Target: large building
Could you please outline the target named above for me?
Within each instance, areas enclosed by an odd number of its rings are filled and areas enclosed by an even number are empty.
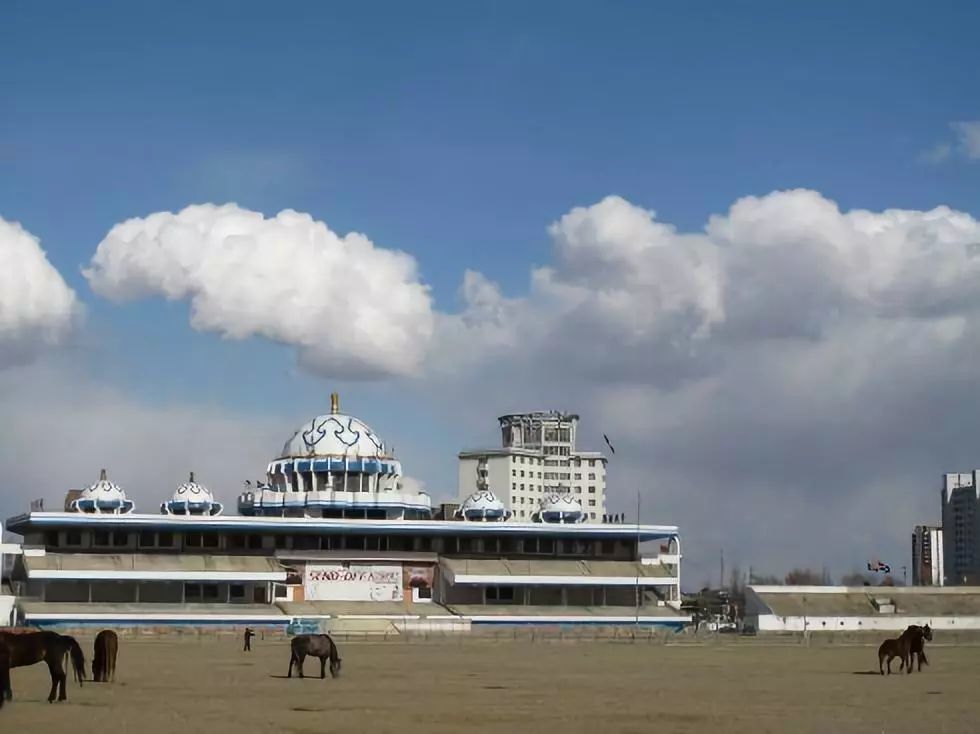
[[[459,454],[458,496],[461,502],[471,491],[477,478],[485,479],[488,486],[508,507],[517,521],[536,521],[546,504],[553,505],[556,497],[565,497],[568,502],[581,505],[583,522],[601,523],[605,514],[606,467],[607,459],[599,452],[577,450],[576,441],[579,416],[554,411],[506,415],[498,418],[502,439],[500,448],[464,451]]]
[[[915,526],[912,537],[912,585],[917,586],[945,586],[944,564],[943,528],[932,526]]]
[[[980,583],[980,533],[978,505],[980,501],[980,470],[969,473],[945,473],[942,491],[942,529],[945,581],[946,585],[971,584]]]
[[[62,509],[48,512],[39,501],[26,513],[7,520],[7,529],[23,537],[20,545],[3,548],[14,555],[10,578],[18,622],[39,625],[253,625],[313,624],[329,630],[391,624],[400,629],[464,630],[478,624],[635,624],[680,627],[691,619],[680,612],[680,542],[677,527],[582,522],[583,508],[563,494],[541,503],[535,519],[516,517],[475,472],[469,494],[454,511],[433,511],[427,494],[407,491],[401,484],[401,466],[366,423],[341,412],[335,395],[331,412],[302,425],[268,467],[266,480],[238,497],[239,515],[231,515],[193,474],[152,512],[142,513],[107,471],[87,489],[70,492]],[[658,550],[644,556],[645,541]]]

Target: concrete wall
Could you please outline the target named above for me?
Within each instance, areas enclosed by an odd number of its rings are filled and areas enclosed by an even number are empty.
[[[754,626],[761,632],[828,632],[835,631],[842,632],[865,631],[900,632],[912,624],[919,625],[929,624],[934,630],[980,630],[980,616],[930,617],[891,615],[856,617],[812,617],[792,616],[782,617],[771,614],[746,614],[745,622]]]

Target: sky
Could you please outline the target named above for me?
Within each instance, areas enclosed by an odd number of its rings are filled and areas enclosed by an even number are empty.
[[[980,9],[969,3],[658,3],[364,3],[355,8],[313,3],[191,2],[70,4],[10,1],[0,12],[0,463],[3,517],[92,481],[104,465],[142,509],[155,508],[192,469],[228,506],[302,422],[328,409],[330,391],[391,444],[409,476],[441,500],[456,496],[456,452],[499,442],[496,416],[535,408],[579,412],[583,449],[599,449],[605,432],[618,448],[609,465],[609,509],[632,516],[639,490],[642,521],[681,526],[687,587],[717,577],[717,559],[777,576],[800,564],[847,573],[878,557],[896,568],[909,563],[911,527],[939,520],[941,474],[980,466],[980,382],[973,368],[980,349],[980,105],[975,76],[980,57],[973,35]]]

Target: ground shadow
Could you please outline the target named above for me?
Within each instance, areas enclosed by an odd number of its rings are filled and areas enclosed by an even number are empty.
[[[867,670],[865,671],[856,671],[852,672],[852,675],[868,675],[879,676],[881,675],[880,671],[875,671]]]

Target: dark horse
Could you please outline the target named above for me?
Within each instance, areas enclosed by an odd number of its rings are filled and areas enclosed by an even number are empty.
[[[113,630],[103,630],[96,635],[94,646],[94,653],[92,665],[93,681],[98,682],[107,682],[115,680],[116,659],[118,650],[118,636]]]
[[[923,663],[929,665],[924,650],[924,641],[932,641],[932,631],[929,624],[919,627],[913,624],[907,628],[907,631],[917,627],[922,633],[921,637],[914,638],[910,647],[910,664],[913,658],[917,658],[917,670],[921,672]]]
[[[1,710],[7,697],[7,692],[10,688],[9,676],[10,660],[10,656],[9,651],[4,642],[0,640],[0,708]]]
[[[921,662],[923,654],[923,640],[932,640],[931,630],[928,625],[921,627],[911,624],[898,638],[885,640],[878,649],[879,669],[880,673],[884,676],[886,664],[889,675],[891,672],[890,666],[893,658],[900,658],[900,670],[905,669],[909,675],[912,671],[912,655],[916,652],[920,657],[919,667],[921,671]]]
[[[60,635],[49,630],[22,634],[0,633],[0,643],[6,647],[9,655],[9,667],[13,668],[32,665],[44,661],[48,666],[52,684],[48,699],[49,702],[67,700],[66,689],[67,675],[65,671],[65,661],[69,656],[76,681],[81,685],[85,676],[85,659],[81,648],[73,637]],[[4,690],[7,700],[12,700],[12,692],[8,676]]]
[[[321,668],[321,679],[325,678],[327,660],[329,659],[331,676],[335,678],[340,674],[341,662],[336,645],[328,634],[314,634],[312,635],[300,635],[293,638],[291,642],[291,655],[287,677],[292,678],[293,665],[296,665],[300,679],[304,677],[303,664],[307,656],[320,658]]]

